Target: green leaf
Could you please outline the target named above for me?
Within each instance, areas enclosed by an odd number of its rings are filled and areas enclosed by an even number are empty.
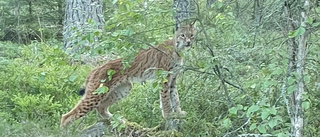
[[[271,128],[275,127],[277,124],[277,120],[274,118],[272,118],[268,123],[268,124],[270,127]]]
[[[270,74],[270,70],[268,68],[264,67],[263,69],[262,67],[262,73],[265,75],[269,75]]]
[[[275,107],[271,107],[273,108],[270,108],[270,113],[274,115],[276,115],[277,111]]]
[[[286,137],[289,136],[284,133],[280,133],[276,136],[279,137]]]
[[[119,1],[117,0],[113,0],[112,3],[113,4],[115,4]]]
[[[112,124],[112,128],[114,129],[119,126],[120,122],[117,121]]]
[[[115,70],[111,70],[111,69],[107,71],[108,79],[110,81],[111,81],[112,77],[115,73],[116,71]]]
[[[118,127],[117,130],[120,131],[124,128],[126,127],[126,125],[121,123]]]
[[[249,87],[253,89],[256,87],[256,84],[254,84]]]
[[[289,32],[289,38],[292,38],[297,37],[303,34],[304,32],[305,34],[305,28],[301,27],[298,28],[298,29],[292,32]]]
[[[104,79],[99,82],[104,83],[105,83],[106,79]]]
[[[121,31],[119,30],[116,31],[111,34],[111,36],[116,37],[118,37],[121,33]]]
[[[165,77],[162,81],[162,83],[164,83],[168,81]]]
[[[261,119],[264,120],[269,116],[270,112],[267,110],[266,110],[262,112],[261,115]]]
[[[158,85],[157,81],[156,83],[155,81],[152,85],[153,88],[156,88]]]
[[[302,108],[305,109],[305,110],[310,108],[310,103],[308,101],[304,101],[303,103],[302,101]]]
[[[282,69],[280,67],[276,67],[274,71],[273,70],[272,74],[277,75],[283,74],[281,73],[283,72]]]
[[[243,108],[243,106],[239,104],[238,103],[237,108],[238,110],[242,110]]]
[[[95,94],[99,94],[97,95],[103,94],[108,92],[108,87],[104,86],[99,87],[95,92],[92,93]]]
[[[44,72],[40,73],[40,75],[38,77],[40,83],[44,82],[45,80],[46,72]]]
[[[315,27],[319,26],[320,22],[315,22],[317,23],[314,23],[313,22],[312,27]]]
[[[197,63],[197,64],[200,68],[204,68],[206,63],[202,60],[199,60]]]
[[[304,81],[305,83],[309,83],[310,81],[310,76],[308,75],[306,76],[304,76]]]
[[[74,82],[78,76],[74,75],[73,75],[69,77],[69,81],[72,82]]]
[[[296,31],[289,31],[288,36],[289,38],[293,38],[295,36],[293,36],[295,32]]]
[[[229,113],[236,115],[238,110],[236,107],[233,107],[229,109]]]
[[[134,32],[130,29],[126,30],[124,30],[122,31],[122,35],[127,36],[132,36]]]
[[[307,23],[311,25],[313,22],[313,18],[312,17],[308,17],[306,20]]]
[[[296,80],[294,78],[290,77],[288,79],[288,83],[289,85],[293,84]]]
[[[306,31],[304,27],[299,27],[294,35],[297,36],[299,36],[303,34],[304,32],[305,34],[305,30]]]
[[[251,124],[249,130],[252,131],[255,129],[256,129],[257,125],[256,127],[256,123],[252,123],[254,124]]]
[[[277,115],[274,117],[277,121],[278,120],[282,122],[284,121],[281,116]]]
[[[255,105],[251,105],[253,106],[250,106],[247,112],[247,116],[251,115],[250,114],[255,112],[259,110],[259,106]]]
[[[258,129],[260,133],[266,133],[266,128],[264,124],[262,124],[258,126]]]
[[[171,10],[172,16],[173,17],[177,16],[176,10]]]
[[[218,1],[216,3],[218,9],[219,9],[223,6],[222,2]]]
[[[231,120],[228,118],[223,121],[223,126],[226,127],[230,127],[231,123]]]
[[[289,94],[291,94],[295,89],[295,85],[292,85],[288,87],[287,92]]]

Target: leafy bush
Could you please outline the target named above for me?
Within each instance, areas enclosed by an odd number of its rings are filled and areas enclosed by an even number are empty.
[[[2,104],[1,112],[5,112],[7,118],[12,122],[20,122],[43,120],[49,125],[58,125],[60,120],[61,114],[65,113],[71,109],[78,99],[77,91],[81,88],[82,85],[90,67],[86,66],[81,66],[76,64],[70,65],[68,58],[57,45],[48,45],[44,43],[34,43],[28,46],[17,48],[16,44],[6,43],[2,43],[0,48],[10,52],[12,54],[1,54],[3,58],[7,59],[7,62],[3,62],[0,68],[1,69],[0,74],[0,92],[1,106]]]

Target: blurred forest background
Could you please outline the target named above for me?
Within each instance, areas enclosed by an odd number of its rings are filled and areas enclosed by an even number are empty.
[[[313,137],[320,136],[320,32],[320,0],[182,0],[194,4],[191,18],[197,20],[198,33],[192,49],[184,55],[185,65],[185,71],[180,75],[177,83],[182,107],[187,113],[178,132],[170,136],[231,136],[244,136]],[[0,0],[0,123],[0,136],[80,136],[82,130],[91,125],[99,119],[98,114],[93,111],[64,131],[59,130],[61,115],[71,110],[80,98],[78,91],[82,86],[88,73],[94,68],[105,61],[121,57],[129,63],[138,51],[160,43],[172,37],[176,20],[178,8],[173,5],[177,0],[92,0],[85,2],[77,0]],[[111,107],[110,111],[116,115],[111,124],[110,132],[105,136],[124,136],[129,135],[126,125],[119,124],[118,119],[122,117],[131,122],[135,122],[145,128],[152,128],[161,124],[163,120],[159,106],[159,94],[160,87],[155,80],[141,85],[135,84],[129,96]],[[99,12],[96,17],[76,15],[67,11],[74,10],[80,11],[84,7],[89,7]],[[76,17],[80,17],[80,22],[70,27],[70,22]],[[72,2],[82,3],[82,5],[68,6]],[[156,132],[153,136],[169,136]]]

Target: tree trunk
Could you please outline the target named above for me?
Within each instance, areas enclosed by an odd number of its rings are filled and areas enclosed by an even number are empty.
[[[179,25],[186,25],[192,22],[187,20],[189,19],[196,16],[197,14],[197,0],[174,0],[173,6],[176,13],[176,16],[174,17],[176,25],[176,29]]]
[[[264,0],[254,0],[254,20],[253,24],[256,28],[257,27],[260,25],[261,20],[261,16],[263,7],[262,7]]]
[[[63,26],[63,14],[62,15],[61,13],[63,13],[63,3],[62,0],[59,0],[57,5],[58,7],[58,12],[59,14],[60,13],[59,15],[58,13],[58,26],[59,25]]]
[[[63,7],[64,9],[63,0],[59,0],[57,4],[58,10],[57,12],[59,13],[58,16],[58,25],[57,23],[59,30],[57,34],[56,35],[58,36],[55,36],[59,39],[62,39],[63,37],[63,31],[62,33],[63,29],[63,24],[64,18],[62,13],[64,12]]]
[[[302,103],[303,99],[302,96],[304,92],[304,72],[306,56],[306,51],[308,35],[308,32],[306,32],[299,36],[298,41],[297,55],[296,58],[297,58],[296,65],[296,71],[298,78],[297,76],[296,88],[294,92],[294,99],[293,97],[295,103],[293,107],[294,121],[292,127],[293,125],[293,132],[292,134],[296,137],[303,137],[303,127],[304,121]],[[307,15],[309,11],[310,4],[308,0],[305,0],[303,6],[304,8],[301,13],[301,24],[300,28],[301,27],[305,28],[306,27],[306,23]]]
[[[296,78],[295,86],[295,90],[291,93],[291,110],[289,115],[292,127],[291,130],[291,135],[295,137],[303,137],[303,129],[304,121],[302,104],[303,100],[302,96],[304,93],[304,71],[306,58],[306,54],[307,43],[309,36],[308,29],[299,36],[295,36],[294,38],[289,39],[288,44],[288,49],[290,57],[289,64],[289,73],[294,71],[297,75],[292,76]],[[309,0],[305,0],[303,5],[296,5],[302,7],[300,12],[294,12],[292,9],[296,8],[292,6],[289,1],[286,1],[285,6],[285,13],[288,19],[287,21],[288,25],[288,32],[291,31],[306,30],[306,22],[307,16],[309,12],[310,4]],[[299,22],[295,17],[300,19],[300,26],[295,28],[294,21]]]
[[[256,39],[258,31],[258,27],[260,26],[260,21],[261,23],[262,14],[261,16],[262,12],[263,6],[262,6],[264,2],[264,0],[254,0],[254,9],[253,13],[254,15],[254,20],[253,25],[255,28],[253,42],[252,47],[255,47]]]
[[[33,20],[32,7],[32,1],[30,0],[28,2],[28,7],[29,5],[28,9],[29,13],[29,17],[28,21],[31,22]]]
[[[206,7],[208,8],[212,7],[210,6],[217,0],[207,0],[206,3]]]
[[[81,37],[85,36],[91,31],[94,29],[102,29],[104,25],[104,20],[102,6],[102,0],[66,0],[65,18],[64,25],[64,32],[63,45],[65,49],[73,54],[79,51],[79,49],[83,47],[84,46],[88,46],[92,47],[94,46],[91,42],[87,40],[83,40]],[[95,37],[94,40],[97,41],[99,37]],[[90,19],[93,22],[95,23],[90,23]]]

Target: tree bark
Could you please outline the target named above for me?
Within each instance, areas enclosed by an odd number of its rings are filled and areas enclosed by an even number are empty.
[[[179,25],[186,25],[192,22],[187,20],[189,19],[196,16],[197,14],[197,0],[174,0],[173,6],[176,13],[176,16],[174,17],[176,25],[176,29]]]
[[[256,27],[260,25],[262,14],[261,16],[263,7],[264,0],[254,0],[254,21],[253,25]]]
[[[102,0],[66,0],[65,18],[64,25],[64,34],[63,45],[65,49],[71,49],[71,54],[78,52],[81,47],[86,46],[94,46],[88,41],[87,40],[83,41],[81,37],[87,35],[90,30],[95,29],[102,29],[104,25],[105,19],[104,21],[102,6]],[[91,24],[88,23],[89,20],[96,22]],[[97,36],[94,40],[98,40]]]
[[[32,1],[30,0],[28,2],[28,7],[29,5],[28,9],[29,13],[29,17],[28,21],[32,22],[31,21],[33,20],[32,7]]]
[[[63,13],[63,3],[62,0],[59,0],[57,5],[58,7],[58,12],[59,14],[60,13],[59,15],[58,13],[58,26],[59,25],[63,26],[63,14],[62,15],[61,13]]]
[[[302,104],[303,100],[302,96],[304,93],[304,71],[306,58],[306,54],[307,42],[309,38],[309,33],[307,29],[306,31],[299,36],[295,36],[295,37],[288,40],[288,49],[290,57],[289,64],[289,73],[294,72],[297,74],[293,76],[296,78],[295,86],[295,90],[291,93],[291,110],[289,115],[291,123],[292,128],[291,129],[291,135],[295,137],[303,137],[303,132],[304,118]],[[310,8],[310,4],[309,0],[305,0],[303,5],[296,5],[304,8],[300,11],[294,13],[293,8],[289,0],[287,0],[284,9],[287,16],[288,31],[298,31],[298,29],[306,30],[306,20],[308,17],[309,10]],[[299,22],[300,27],[295,27],[294,21]],[[299,21],[295,17],[301,19]]]
[[[296,137],[303,137],[303,129],[304,121],[302,103],[303,99],[302,96],[304,92],[304,72],[306,56],[306,51],[308,35],[308,32],[306,32],[299,36],[298,41],[297,55],[296,70],[297,76],[298,76],[296,84],[296,88],[294,92],[294,97],[295,103],[293,107],[294,120],[293,131],[293,135]],[[300,21],[301,26],[299,26],[304,28],[306,27],[306,23],[307,15],[309,11],[310,4],[309,0],[305,0],[303,6],[304,8],[301,13],[301,23]]]
[[[217,0],[207,0],[206,3],[206,7],[208,8],[212,7],[210,6]]]

